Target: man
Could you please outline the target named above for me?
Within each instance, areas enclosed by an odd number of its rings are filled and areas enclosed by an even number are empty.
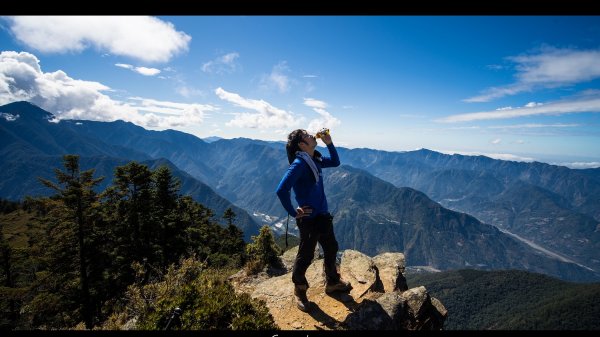
[[[300,234],[300,242],[292,273],[292,281],[295,285],[294,292],[296,303],[299,309],[306,312],[310,310],[310,304],[306,295],[309,286],[305,274],[312,261],[317,242],[321,244],[324,254],[324,267],[327,283],[325,291],[329,294],[336,291],[347,291],[351,290],[351,285],[341,279],[336,267],[336,258],[338,246],[333,229],[333,217],[329,212],[324,190],[322,175],[322,168],[335,167],[340,165],[339,157],[329,134],[324,132],[320,134],[322,140],[327,146],[330,157],[323,157],[316,149],[317,143],[316,138],[305,130],[299,129],[289,133],[286,149],[290,166],[280,182],[276,192],[283,206],[290,215],[295,217]],[[295,210],[290,199],[290,191],[293,187],[298,206]]]

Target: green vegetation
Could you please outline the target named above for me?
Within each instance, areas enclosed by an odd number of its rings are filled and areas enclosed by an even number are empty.
[[[40,179],[43,184],[57,192],[52,197],[33,199],[28,197],[23,203],[1,202],[0,220],[0,329],[17,329],[122,328],[119,319],[136,319],[135,329],[162,329],[175,305],[184,310],[178,329],[272,329],[274,324],[264,304],[243,295],[235,295],[225,277],[242,267],[247,259],[243,232],[235,226],[235,214],[230,208],[222,216],[229,225],[225,228],[217,223],[211,210],[189,198],[178,194],[180,184],[166,166],[151,171],[147,166],[134,162],[115,168],[113,184],[99,194],[93,189],[103,178],[94,178],[94,170],[80,171],[78,155],[65,155],[64,170],[55,169],[56,182]],[[269,237],[261,233],[257,242],[247,248],[252,258],[272,263],[272,252],[268,249]]]
[[[205,264],[193,256],[182,260],[178,266],[171,265],[164,277],[157,281],[144,285],[141,281],[145,272],[140,264],[135,265],[138,277],[137,282],[128,287],[126,294],[128,301],[125,306],[125,310],[115,312],[101,328],[111,330],[120,329],[131,320],[136,319],[135,329],[147,330],[164,329],[169,322],[176,307],[182,311],[179,317],[175,317],[169,327],[174,330],[202,330],[225,329],[238,330],[277,329],[272,317],[263,302],[251,299],[248,294],[236,294],[234,290],[226,280],[228,274],[216,269],[206,269]]]
[[[281,262],[278,256],[282,254],[282,250],[276,244],[271,230],[268,225],[265,225],[261,228],[258,236],[251,236],[254,242],[247,245],[246,250],[248,257],[247,270],[249,274],[255,274],[261,271],[266,267],[270,267],[281,268]]]
[[[600,305],[600,283],[569,283],[539,274],[516,270],[500,271],[484,271],[467,269],[438,273],[416,274],[406,275],[409,288],[422,285],[426,287],[431,296],[438,298],[448,310],[449,314],[444,326],[447,330],[485,330],[489,329],[508,330],[600,330]]]
[[[299,241],[300,241],[299,237],[296,236],[288,233],[287,244],[287,249],[286,246],[286,241],[285,234],[276,237],[275,242],[282,252],[284,252],[294,247],[299,245]]]

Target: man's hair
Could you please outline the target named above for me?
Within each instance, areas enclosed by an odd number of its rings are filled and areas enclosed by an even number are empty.
[[[297,129],[293,131],[288,135],[288,140],[286,146],[286,150],[288,158],[289,164],[290,164],[295,160],[297,151],[301,151],[298,144],[302,141],[304,135],[307,134],[307,131],[303,129]],[[314,157],[319,160],[323,156],[320,152],[315,149],[314,153]]]
[[[286,150],[288,158],[289,164],[290,164],[295,160],[297,151],[300,151],[299,145],[298,145],[301,140],[302,142],[302,138],[306,131],[307,130],[301,129],[297,129],[293,131],[288,135],[288,140],[286,146]]]

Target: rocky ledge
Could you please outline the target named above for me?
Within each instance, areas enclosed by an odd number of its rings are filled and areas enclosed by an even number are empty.
[[[297,251],[296,247],[289,250],[281,257],[283,268],[279,270],[270,269],[255,275],[247,275],[243,270],[229,278],[237,291],[248,293],[253,297],[264,300],[277,325],[284,330],[441,330],[448,313],[440,301],[430,296],[424,286],[408,289],[404,275],[405,261],[403,253],[385,253],[372,257],[353,250],[344,250],[341,256],[341,261],[338,267],[343,279],[351,282],[353,289],[348,293],[337,293],[330,295],[325,294],[325,276],[323,270],[323,261],[320,255],[314,259],[306,274],[310,286],[307,295],[312,304],[312,309],[308,314],[296,308],[293,293],[293,285],[291,281],[291,269]]]

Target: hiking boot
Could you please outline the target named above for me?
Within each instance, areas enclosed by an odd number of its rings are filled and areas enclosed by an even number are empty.
[[[346,292],[350,291],[352,288],[351,283],[340,279],[337,283],[332,284],[328,284],[325,289],[326,294],[330,294],[337,291]]]
[[[308,301],[307,294],[308,285],[295,285],[294,290],[295,299],[298,309],[304,312],[308,312],[310,308],[310,302]]]

